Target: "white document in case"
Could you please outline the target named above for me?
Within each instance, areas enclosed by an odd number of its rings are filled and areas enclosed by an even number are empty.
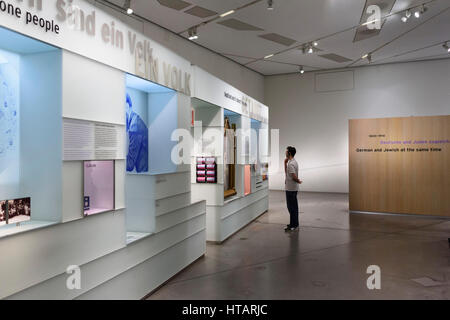
[[[125,130],[124,126],[120,125],[64,118],[63,123],[63,161],[93,160],[120,160],[125,159]]]

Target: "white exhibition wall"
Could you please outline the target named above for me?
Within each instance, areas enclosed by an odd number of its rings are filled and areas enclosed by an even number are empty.
[[[301,191],[348,193],[348,120],[354,118],[367,118],[444,115],[450,114],[450,59],[441,60],[361,67],[353,69],[354,82],[352,87],[352,74],[347,72],[328,72],[285,75],[267,77],[265,81],[265,103],[270,106],[270,129],[280,129],[280,140],[279,173],[270,176],[270,189],[280,190],[284,188],[284,175],[283,170],[284,148],[289,145],[295,146],[298,152],[297,159],[300,166],[300,179],[304,181]]]
[[[137,299],[154,289],[205,253],[206,221],[206,201],[191,202],[191,190],[189,166],[173,166],[166,162],[161,163],[154,159],[152,163],[162,169],[143,183],[125,174],[125,160],[119,155],[115,158],[115,210],[83,219],[83,163],[79,161],[62,161],[62,135],[49,135],[49,130],[63,132],[62,122],[66,119],[76,119],[117,125],[121,132],[125,130],[125,72],[134,72],[136,66],[134,56],[129,54],[127,46],[107,48],[98,35],[92,37],[61,23],[61,35],[49,34],[16,21],[14,17],[2,16],[1,26],[61,47],[62,51],[29,55],[26,59],[43,59],[37,68],[47,70],[49,60],[59,62],[60,69],[49,69],[48,76],[55,82],[53,95],[41,94],[38,105],[48,104],[60,108],[53,114],[42,113],[42,107],[30,112],[30,116],[40,112],[28,128],[39,129],[37,137],[45,141],[58,142],[59,148],[53,148],[23,145],[38,155],[28,161],[45,160],[45,155],[52,154],[59,160],[48,162],[37,176],[57,177],[53,179],[37,179],[34,185],[45,191],[56,190],[54,194],[60,195],[47,210],[38,202],[33,209],[48,215],[40,218],[53,222],[29,232],[8,233],[0,242],[0,250],[10,257],[0,267],[0,297],[9,299],[40,298],[53,299],[57,298],[74,299],[107,297]],[[140,23],[116,12],[111,12],[121,21],[126,20],[141,41],[149,40],[162,69],[171,64],[170,78],[161,71],[160,83],[169,79],[172,87],[183,91],[174,71],[190,72],[192,63],[197,64],[262,101],[264,93],[263,77],[229,60],[150,23]],[[154,113],[149,115],[157,132],[163,131],[162,122],[166,123],[165,132],[172,126],[189,130],[191,116],[190,97],[179,92],[174,96],[160,96],[152,98],[159,104],[164,99],[169,108],[150,110]],[[267,207],[267,201],[249,197],[244,204],[236,202],[220,218],[226,221],[226,231],[235,230],[249,221],[241,209],[252,199],[252,217]],[[70,291],[66,289],[67,265],[79,265],[83,275],[81,291]],[[46,1],[40,15],[51,19],[56,16],[55,1]],[[151,150],[170,150],[171,141],[167,135],[156,142]],[[74,0],[73,4],[80,5],[82,10],[92,12],[93,8],[85,3],[106,9],[94,1]],[[95,10],[98,22],[111,21],[111,17],[100,10]],[[138,211],[132,202],[143,198],[147,201]],[[28,248],[30,243],[33,254],[24,256],[22,248]],[[143,186],[148,189],[146,194],[132,192]],[[128,31],[119,21],[114,21],[117,29]],[[26,8],[31,2],[19,2],[18,7]],[[37,81],[39,90],[47,81]],[[136,238],[135,233],[144,233],[144,237]],[[7,270],[19,270],[12,276]],[[36,197],[47,200],[40,192]],[[53,188],[43,187],[52,182]],[[23,104],[32,103],[23,98]],[[36,169],[36,164],[29,168]],[[150,38],[144,39],[143,34]],[[30,171],[23,174],[31,175]]]

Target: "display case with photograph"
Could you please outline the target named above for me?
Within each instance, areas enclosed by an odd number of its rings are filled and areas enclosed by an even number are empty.
[[[31,229],[36,225],[59,222],[62,216],[62,145],[61,141],[62,95],[62,51],[57,48],[7,29],[0,27],[0,199],[5,199],[0,202],[0,225],[11,225],[0,230],[0,237]],[[13,228],[14,224],[18,225],[25,221],[28,228]],[[31,219],[31,199],[33,199],[33,219]]]
[[[172,161],[171,156],[171,152],[176,143],[170,139],[173,132],[178,126],[178,100],[177,93],[173,90],[147,80],[132,75],[126,74],[126,92],[125,101],[126,123],[126,169],[128,174],[160,174],[176,172],[177,167]],[[157,150],[157,152],[149,152],[152,150]]]
[[[114,165],[114,161],[84,161],[84,215],[89,216],[114,210],[114,196],[115,190]]]

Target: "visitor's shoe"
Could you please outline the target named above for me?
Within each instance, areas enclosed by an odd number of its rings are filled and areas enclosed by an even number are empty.
[[[298,229],[298,227],[295,228],[293,227],[288,226],[288,227],[284,229],[285,231],[286,232],[290,232],[299,230]]]

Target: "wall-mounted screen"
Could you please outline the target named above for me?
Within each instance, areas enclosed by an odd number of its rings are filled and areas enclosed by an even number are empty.
[[[84,197],[83,201],[84,205],[84,215],[88,216],[114,210],[114,193],[115,189],[114,184],[114,161],[84,161]]]

